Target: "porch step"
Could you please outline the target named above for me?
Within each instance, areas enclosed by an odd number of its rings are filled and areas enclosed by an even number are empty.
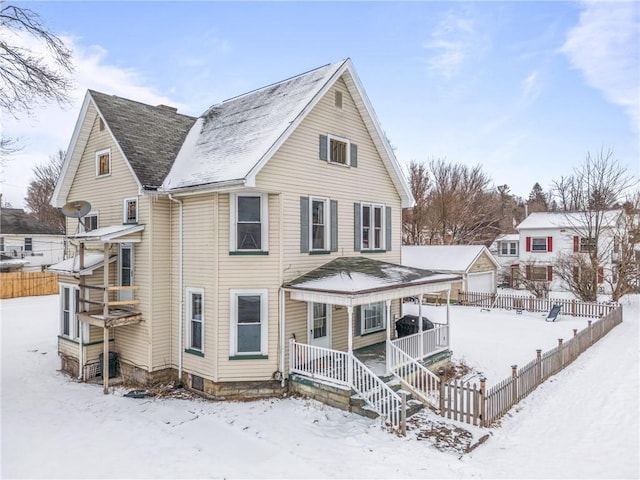
[[[395,393],[402,391],[406,394],[407,410],[406,416],[408,418],[421,410],[425,407],[422,402],[414,398],[414,395],[410,391],[402,390],[400,382],[391,376],[381,378]],[[376,418],[380,415],[367,404],[360,394],[354,392],[351,396],[349,403],[351,412],[356,413],[369,418]]]

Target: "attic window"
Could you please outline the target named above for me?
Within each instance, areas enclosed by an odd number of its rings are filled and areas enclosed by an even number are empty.
[[[338,108],[342,108],[342,92],[338,91],[336,91],[335,94],[335,106]]]
[[[110,149],[104,149],[106,150],[96,151],[96,177],[107,176],[111,174],[111,162]]]

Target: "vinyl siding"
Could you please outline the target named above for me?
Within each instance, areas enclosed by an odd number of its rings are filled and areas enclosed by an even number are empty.
[[[474,263],[469,270],[469,273],[473,273],[491,271],[495,271],[496,269],[495,265],[491,261],[487,255],[487,254],[483,252]]]

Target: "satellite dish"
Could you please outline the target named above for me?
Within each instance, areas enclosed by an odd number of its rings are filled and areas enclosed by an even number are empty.
[[[80,219],[90,212],[91,208],[91,204],[89,202],[81,200],[66,203],[61,210],[63,214],[67,217],[76,218]]]

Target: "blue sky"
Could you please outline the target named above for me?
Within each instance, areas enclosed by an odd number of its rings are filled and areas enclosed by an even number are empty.
[[[36,109],[30,118],[2,118],[5,134],[20,137],[25,147],[4,166],[2,189],[6,200],[15,206],[21,206],[34,164],[46,162],[50,154],[68,145],[85,90],[89,88],[153,104],[172,104],[184,113],[198,115],[214,103],[341,59],[350,57],[401,164],[435,158],[471,165],[480,164],[497,185],[508,184],[514,194],[526,197],[536,181],[547,191],[553,180],[570,174],[589,152],[612,148],[618,160],[638,177],[640,153],[640,2],[631,2],[256,2],[17,2],[39,13],[45,23],[74,49],[76,66],[74,104],[61,110],[56,104]]]

